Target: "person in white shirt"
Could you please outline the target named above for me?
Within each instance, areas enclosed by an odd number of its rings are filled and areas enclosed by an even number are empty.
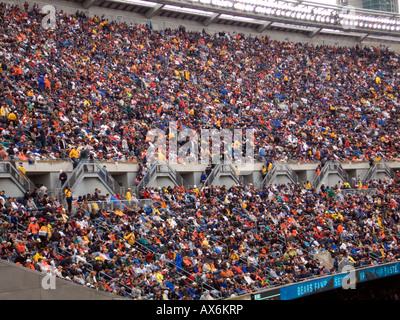
[[[254,265],[253,266],[257,264],[257,259],[254,255],[253,253],[250,253],[247,259],[247,263],[250,265]]]
[[[54,275],[59,278],[63,279],[64,277],[62,273],[62,266],[58,266],[54,271]]]
[[[79,252],[79,254],[74,256],[75,262],[75,263],[84,262],[82,263],[87,263],[87,261],[85,257],[83,252]]]
[[[245,273],[247,274],[244,274],[244,278],[247,283],[248,284],[250,285],[255,283],[255,281],[251,278],[249,273]]]
[[[39,197],[43,197],[46,193],[48,189],[47,188],[47,187],[42,184],[41,184],[38,190],[39,192]]]

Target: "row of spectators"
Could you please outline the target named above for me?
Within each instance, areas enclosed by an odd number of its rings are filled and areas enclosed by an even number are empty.
[[[58,11],[56,15],[57,28],[47,30],[42,27],[43,16],[38,5],[25,8],[3,3],[0,7],[0,139],[6,150],[0,150],[0,158],[33,159],[52,159],[67,158],[72,150],[85,153],[85,157],[97,159],[146,162],[150,156],[146,154],[149,144],[146,138],[149,128],[163,129],[170,138],[169,124],[175,120],[179,129],[188,128],[200,133],[202,129],[255,129],[255,155],[270,161],[280,160],[319,161],[323,159],[343,160],[395,159],[399,157],[398,91],[398,54],[384,47],[333,47],[273,41],[266,36],[250,37],[239,33],[210,35],[205,32],[190,32],[181,27],[174,30],[155,30],[149,25],[129,25],[123,22],[109,21],[100,16],[86,17],[81,11],[74,15]]]
[[[157,31],[148,26],[127,24],[79,14],[56,13],[57,28],[49,31],[42,28],[42,15],[38,6],[21,8],[10,4],[0,4],[0,159],[37,159],[87,158],[147,163],[147,133],[152,127],[167,131],[169,124],[176,120],[179,129],[255,129],[255,153],[269,163],[278,160],[304,161],[394,159],[399,157],[398,102],[398,55],[387,48],[344,48],[277,42],[263,36],[252,38],[240,34],[189,32],[182,27]],[[154,202],[152,206],[130,206],[109,210],[90,205],[88,200],[98,199],[96,193],[81,198],[76,213],[57,199],[50,198],[45,190],[28,193],[21,200],[5,193],[1,195],[0,255],[3,259],[98,289],[136,299],[205,299],[230,297],[337,271],[347,262],[359,267],[398,259],[398,183],[391,181],[373,181],[367,189],[350,194],[346,185],[316,190],[306,184],[282,184],[256,190],[249,186],[191,188],[145,188],[143,194]],[[317,258],[320,252],[332,254],[334,263],[328,267]],[[148,168],[144,164],[141,170],[143,176]]]
[[[180,187],[146,188],[146,192],[154,204],[140,207],[133,204],[110,210],[79,204],[72,215],[55,199],[27,195],[19,201],[2,193],[0,239],[0,258],[44,272],[52,272],[58,277],[134,299],[214,299],[231,297],[338,271],[346,264],[362,267],[399,259],[399,185],[393,180],[378,180],[371,182],[367,190],[347,189],[340,185],[318,191],[303,184],[286,184],[264,187],[261,191],[248,187],[234,186],[230,188],[211,186],[186,190]],[[330,266],[318,258],[321,253],[330,255],[333,262]],[[27,200],[34,198],[38,210],[27,210]]]

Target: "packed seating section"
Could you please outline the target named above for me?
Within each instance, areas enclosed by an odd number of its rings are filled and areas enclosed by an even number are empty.
[[[151,127],[167,130],[169,122],[177,120],[179,128],[254,128],[256,155],[269,163],[274,161],[389,160],[398,158],[399,149],[398,110],[398,55],[386,48],[332,47],[272,41],[267,37],[248,37],[240,34],[188,32],[183,27],[158,31],[147,25],[129,25],[96,17],[90,18],[78,11],[75,16],[58,11],[56,30],[41,29],[42,15],[37,5],[23,9],[7,4],[0,4],[0,124],[0,160],[19,160],[66,159],[76,149],[80,157],[141,163],[146,169],[146,134]],[[367,190],[347,185],[326,186],[319,191],[304,183],[273,185],[257,190],[250,186],[207,186],[200,188],[166,187],[141,189],[141,197],[152,200],[152,205],[140,205],[130,198],[129,204],[110,209],[99,208],[97,203],[105,200],[95,193],[81,196],[76,202],[74,212],[39,188],[17,200],[6,190],[0,194],[0,258],[43,272],[52,272],[58,277],[133,299],[162,299],[175,300],[222,299],[339,271],[341,263],[349,263],[361,267],[398,259],[399,183],[393,179],[369,181]],[[335,260],[331,268],[326,268],[316,256],[322,252],[329,252]]]

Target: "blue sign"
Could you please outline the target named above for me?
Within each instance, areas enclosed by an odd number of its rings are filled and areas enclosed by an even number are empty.
[[[337,281],[334,281],[335,276],[331,276],[329,277],[325,277],[313,280],[302,282],[298,284],[282,287],[280,291],[281,295],[281,300],[290,300],[302,297],[320,291],[325,291],[331,289],[339,287],[334,285],[341,284],[341,279],[339,282],[339,277],[337,276]],[[342,278],[348,274],[344,274],[339,276]]]
[[[374,267],[361,270],[358,272],[358,276],[359,282],[361,282],[376,279],[394,275],[399,274],[400,274],[400,263],[397,263],[393,264]]]
[[[283,287],[280,290],[280,300],[290,300],[306,296],[310,294],[336,289],[342,287],[343,279],[349,275],[348,273],[337,274],[339,275],[328,276]],[[356,271],[356,278],[358,283],[394,275],[400,274],[400,262],[357,270]]]

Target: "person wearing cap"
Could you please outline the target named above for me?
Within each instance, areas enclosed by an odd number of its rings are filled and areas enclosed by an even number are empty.
[[[32,219],[31,217],[31,222],[30,222],[27,230],[29,235],[35,240],[37,239],[37,236],[40,229],[39,223],[38,223],[36,218],[34,216]]]
[[[24,264],[25,267],[32,270],[35,270],[35,268],[33,264],[32,265],[32,260],[28,258],[28,260],[27,258]]]

